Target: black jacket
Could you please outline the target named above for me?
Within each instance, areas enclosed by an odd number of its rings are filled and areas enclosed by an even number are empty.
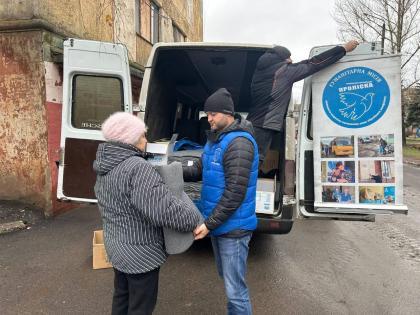
[[[221,198],[218,204],[214,209],[212,215],[207,218],[205,222],[208,229],[213,230],[225,222],[242,203],[245,197],[247,189],[254,157],[254,147],[251,141],[243,137],[238,137],[231,142],[225,152],[223,158],[223,164],[225,175],[225,188]],[[253,129],[251,124],[237,115],[234,122],[230,126],[219,132],[208,132],[208,141],[215,141],[223,134],[235,131],[245,131],[253,135]],[[202,177],[202,159],[188,167],[183,168],[185,181],[199,181]],[[228,234],[236,235],[238,231],[234,231]]]
[[[252,101],[247,120],[251,121],[254,127],[257,127],[279,131],[283,130],[283,122],[286,115],[288,106],[290,101],[293,83],[303,79],[319,71],[341,59],[346,53],[345,48],[341,46],[337,46],[311,58],[297,63],[288,63],[277,56],[274,50],[270,50],[261,56],[257,63],[256,69],[254,73],[251,85],[251,93]]]

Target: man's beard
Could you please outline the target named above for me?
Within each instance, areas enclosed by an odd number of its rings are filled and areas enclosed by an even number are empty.
[[[221,131],[222,130],[227,127],[227,123],[224,119],[224,121],[221,121],[215,124],[213,128],[212,126],[212,131],[217,132]]]

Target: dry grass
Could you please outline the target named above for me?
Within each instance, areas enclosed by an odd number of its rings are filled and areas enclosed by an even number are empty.
[[[403,156],[407,158],[412,158],[420,160],[420,150],[410,146],[405,146],[403,149]]]

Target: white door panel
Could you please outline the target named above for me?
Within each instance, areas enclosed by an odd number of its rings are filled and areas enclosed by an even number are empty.
[[[60,145],[61,149],[57,197],[61,199],[96,202],[93,190],[95,178],[92,166],[97,146],[103,139],[100,129],[102,122],[112,113],[118,111],[132,112],[131,88],[129,62],[127,51],[124,45],[119,44],[73,39],[64,41],[63,90],[63,101],[61,139]]]

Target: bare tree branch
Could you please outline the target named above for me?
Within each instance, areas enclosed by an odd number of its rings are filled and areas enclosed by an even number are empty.
[[[401,68],[404,68],[420,50],[420,45],[418,45],[416,49],[409,57],[402,65]]]
[[[335,0],[334,18],[339,28],[339,37],[343,39],[355,38],[365,41],[372,41],[376,40],[382,36],[382,28],[385,23],[385,48],[392,53],[402,53],[402,57],[403,81],[406,86],[411,86],[418,81],[420,66],[417,62],[419,61],[420,43],[420,0]]]

